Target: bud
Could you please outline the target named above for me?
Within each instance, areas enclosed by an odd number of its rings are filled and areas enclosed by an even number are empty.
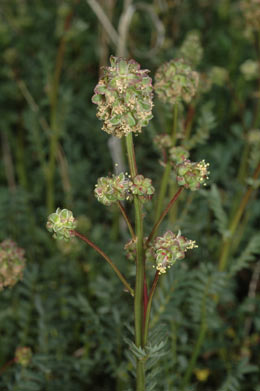
[[[259,77],[260,70],[258,62],[250,59],[248,59],[240,66],[240,70],[245,78],[248,81],[256,79]]]
[[[20,365],[24,367],[28,366],[32,358],[32,352],[30,348],[28,347],[18,347],[15,352],[15,361],[20,364]]]
[[[107,177],[103,177],[99,178],[95,188],[94,193],[98,201],[108,206],[115,202],[125,200],[131,198],[129,193],[130,189],[130,181],[123,172],[117,176]]]
[[[204,159],[200,162],[196,163],[192,162],[189,160],[185,160],[184,162],[176,166],[177,181],[180,186],[185,186],[183,187],[188,188],[193,191],[198,190],[203,183],[205,186],[205,180],[208,179],[208,175],[209,175],[208,169],[209,163],[205,163]]]
[[[24,251],[23,249],[18,247],[16,243],[11,240],[7,239],[0,243],[0,291],[5,287],[14,285],[22,278],[23,274],[23,270],[25,266]]]
[[[168,231],[161,237],[157,237],[154,241],[150,243],[148,248],[146,251],[146,258],[148,261],[155,260],[156,264],[156,268],[159,272],[160,275],[166,273],[167,268],[170,268],[176,261],[185,258],[185,252],[189,249],[196,248],[197,246],[195,243],[195,241],[189,240],[183,236],[181,236],[180,232],[176,235],[170,231]]]
[[[179,147],[173,147],[169,150],[170,160],[175,164],[179,164],[186,160],[189,156],[189,152],[182,147],[178,146]]]
[[[160,100],[173,104],[178,103],[182,100],[186,102],[190,102],[190,101],[195,94],[198,86],[199,79],[199,75],[197,72],[193,71],[191,67],[183,61],[183,58],[178,60],[172,60],[168,62],[161,65],[157,71],[155,75],[155,83],[154,88]]]
[[[137,175],[134,179],[133,177],[130,187],[131,192],[135,195],[137,195],[144,201],[151,198],[155,191],[154,187],[152,185],[152,180],[148,178],[144,178],[143,175]]]
[[[54,232],[53,237],[56,239],[61,240],[68,241],[73,235],[71,231],[75,229],[77,225],[75,218],[74,218],[72,213],[70,210],[57,208],[56,212],[49,215],[48,220],[46,226],[49,232]]]
[[[201,61],[203,54],[203,49],[201,44],[200,37],[198,32],[194,30],[195,31],[190,31],[187,35],[180,49],[180,53],[182,58],[184,58],[185,61],[193,66],[197,66]]]
[[[125,135],[131,132],[140,133],[142,127],[147,126],[152,117],[152,100],[153,96],[152,89],[152,79],[147,75],[149,70],[141,70],[139,64],[133,60],[128,60],[112,56],[110,57],[111,67],[104,67],[104,75],[95,88],[95,93],[92,98],[92,102],[98,105],[97,117],[104,121],[103,130],[108,133],[120,138]]]

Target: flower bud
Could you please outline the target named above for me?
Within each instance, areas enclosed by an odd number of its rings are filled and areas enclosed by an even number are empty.
[[[130,191],[130,181],[123,172],[117,176],[107,177],[103,177],[99,178],[95,188],[94,193],[98,201],[108,206],[115,202],[125,200],[131,198]]]
[[[49,215],[48,220],[46,226],[49,232],[54,232],[53,237],[56,239],[61,240],[68,241],[73,235],[71,231],[75,229],[77,225],[75,218],[74,218],[72,213],[70,210],[57,208],[56,212]]]
[[[21,279],[23,274],[23,270],[25,266],[24,251],[23,249],[18,247],[16,243],[11,240],[7,239],[0,243],[0,292],[4,287],[16,285],[17,281]]]
[[[185,61],[193,66],[197,66],[201,61],[203,54],[203,50],[200,39],[199,33],[196,31],[190,31],[187,35],[180,49],[180,52],[181,56]]]
[[[111,67],[104,67],[104,75],[95,88],[95,93],[92,98],[92,102],[98,105],[97,117],[104,121],[103,130],[110,134],[120,138],[125,135],[131,132],[140,133],[142,127],[147,126],[152,116],[152,100],[153,96],[152,89],[152,80],[147,74],[149,70],[141,70],[139,64],[133,60],[128,60],[110,56]]]
[[[152,183],[151,179],[147,178],[144,178],[143,175],[137,175],[136,177],[132,179],[132,184],[131,182],[130,188],[131,192],[135,195],[137,195],[143,200],[150,199],[153,194],[154,194],[155,190],[153,186],[152,187]]]
[[[195,243],[195,241],[189,240],[180,234],[176,235],[170,231],[167,231],[162,237],[158,237],[151,243],[146,251],[146,259],[150,261],[156,261],[156,268],[159,272],[160,275],[166,273],[167,268],[170,268],[176,261],[185,258],[185,252],[189,249],[196,248],[197,246]]]
[[[180,186],[185,186],[183,187],[188,188],[193,191],[198,190],[203,183],[205,186],[205,180],[208,179],[208,175],[209,173],[207,167],[210,165],[203,160],[200,162],[196,163],[189,161],[191,160],[186,160],[182,163],[177,165],[176,167],[177,181]]]
[[[30,348],[28,347],[19,347],[16,349],[15,356],[15,361],[21,365],[21,366],[26,367],[28,366],[32,358],[32,352]]]
[[[208,76],[211,83],[221,87],[224,86],[228,79],[228,72],[225,68],[217,66],[213,66],[210,70]]]
[[[155,136],[153,142],[154,140],[154,143],[157,148],[162,150],[166,148],[170,148],[172,145],[172,140],[170,136],[171,135],[165,134],[162,134]]]
[[[183,61],[183,58],[178,60],[172,60],[168,62],[161,65],[158,69],[155,75],[155,83],[154,88],[160,100],[173,104],[178,103],[182,100],[186,102],[190,102],[190,101],[195,94],[197,90],[199,79],[199,75],[197,72],[193,71],[191,67]]]
[[[175,164],[179,164],[186,160],[189,156],[189,152],[182,147],[178,146],[179,147],[173,147],[169,150],[170,160]]]

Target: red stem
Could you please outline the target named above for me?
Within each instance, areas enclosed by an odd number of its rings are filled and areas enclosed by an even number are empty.
[[[146,245],[152,240],[156,233],[159,226],[171,208],[181,193],[183,191],[184,187],[180,187],[179,189],[170,201],[163,212],[162,213],[158,220],[155,224],[146,242]]]

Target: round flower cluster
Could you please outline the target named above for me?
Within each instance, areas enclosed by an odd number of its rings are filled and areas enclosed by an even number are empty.
[[[172,140],[170,136],[171,135],[165,134],[161,134],[154,137],[153,141],[156,147],[162,150],[166,148],[170,148],[172,145]]]
[[[180,146],[176,146],[178,147],[174,147],[170,148],[169,152],[169,156],[170,160],[171,161],[175,164],[180,164],[184,161],[189,157],[189,152],[182,147]]]
[[[20,364],[20,365],[24,367],[28,366],[32,358],[32,352],[30,348],[28,347],[18,347],[15,352],[15,361]]]
[[[198,86],[199,80],[199,75],[197,72],[193,71],[191,67],[183,61],[183,58],[178,60],[172,60],[168,62],[161,65],[158,69],[155,75],[155,83],[154,88],[159,97],[163,102],[167,102],[173,104],[180,102],[182,100],[186,102],[190,102],[190,101],[195,94]]]
[[[167,268],[170,268],[178,259],[183,259],[187,250],[198,247],[195,243],[195,241],[189,240],[183,236],[181,236],[180,232],[176,235],[170,231],[168,231],[161,237],[156,238],[146,246],[147,237],[144,239],[145,257],[147,262],[156,263],[155,267],[159,272],[160,275],[166,273]],[[124,247],[128,259],[134,261],[136,258],[136,239],[131,239]]]
[[[260,71],[259,63],[250,59],[248,59],[240,66],[240,70],[244,76],[246,80],[253,80],[258,78]]]
[[[111,67],[104,67],[104,75],[95,88],[95,93],[92,98],[92,102],[98,105],[97,117],[104,121],[103,130],[110,134],[120,138],[130,132],[141,132],[142,127],[147,126],[152,117],[152,100],[153,96],[152,87],[152,80],[147,74],[149,70],[141,70],[139,64],[133,60],[128,60],[112,56],[110,57]]]
[[[24,250],[18,247],[16,243],[9,239],[7,239],[0,243],[0,291],[5,287],[14,285],[22,278],[23,272],[25,265]]]
[[[260,30],[260,0],[243,0],[240,2],[240,6],[243,13],[248,26],[254,30]]]
[[[191,162],[190,160],[186,160],[176,166],[177,181],[179,185],[189,189],[193,191],[200,189],[201,184],[205,184],[205,180],[208,179],[209,172],[208,169],[209,163],[207,163],[203,160],[199,162]]]
[[[224,86],[227,81],[229,76],[228,72],[225,68],[217,66],[213,66],[210,70],[208,75],[209,79],[209,83],[214,84],[221,87]]]
[[[77,225],[77,223],[71,211],[70,210],[57,208],[56,212],[51,214],[48,216],[48,220],[46,226],[49,232],[54,232],[53,236],[55,239],[67,241],[74,235],[71,231],[75,229]]]
[[[170,268],[176,261],[185,257],[185,252],[189,249],[196,248],[197,246],[195,243],[195,241],[189,240],[183,236],[181,236],[180,232],[176,235],[170,231],[167,231],[162,237],[158,237],[153,241],[149,247],[146,252],[147,256],[147,260],[155,260],[156,264],[156,268],[159,272],[160,275],[166,273],[167,268]]]
[[[137,175],[137,176],[133,178],[130,187],[132,194],[137,195],[143,200],[150,199],[153,194],[154,194],[155,190],[153,186],[152,185],[152,180],[148,178],[144,178],[143,175]]]
[[[201,61],[203,54],[203,50],[200,39],[199,33],[196,31],[190,31],[187,35],[180,49],[180,53],[181,55],[184,59],[186,61],[190,64],[194,66],[198,65]]]
[[[107,177],[103,177],[99,178],[95,188],[94,193],[98,201],[108,206],[115,202],[119,201],[123,201],[129,197],[129,184],[130,180],[126,176],[124,173],[121,173],[117,176]]]
[[[108,206],[117,201],[132,200],[133,195],[138,195],[142,201],[143,200],[150,199],[153,194],[155,190],[152,184],[151,179],[145,178],[141,175],[137,175],[136,177],[132,179],[124,173],[121,173],[117,176],[107,177],[103,177],[99,178],[95,188],[94,193],[98,201]]]

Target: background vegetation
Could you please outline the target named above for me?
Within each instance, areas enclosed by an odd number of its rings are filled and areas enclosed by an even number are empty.
[[[0,4],[0,48],[1,52],[0,91],[1,162],[0,169],[0,241],[10,237],[26,250],[27,264],[23,280],[14,287],[1,291],[0,318],[0,390],[23,391],[75,390],[118,391],[131,389],[132,377],[127,344],[123,337],[131,337],[132,304],[115,275],[98,255],[77,241],[61,245],[53,240],[45,228],[46,216],[58,206],[69,208],[79,220],[79,231],[87,235],[109,254],[124,272],[134,276],[133,265],[122,256],[123,247],[129,236],[121,227],[116,211],[97,204],[93,191],[97,178],[114,171],[114,163],[108,145],[109,138],[101,129],[91,97],[99,76],[99,67],[108,63],[109,54],[123,54],[116,28],[122,26],[122,14],[131,1],[99,1],[115,29],[108,33],[93,0],[2,0]],[[260,235],[257,231],[260,215],[260,201],[257,195],[260,141],[259,74],[252,77],[240,69],[247,59],[260,63],[260,35],[248,23],[237,0],[153,0],[132,3],[136,8],[132,18],[123,52],[151,71],[151,77],[161,63],[181,55],[179,50],[189,31],[198,30],[203,48],[203,59],[196,69],[201,73],[203,93],[191,105],[183,107],[179,125],[180,129],[189,121],[194,144],[191,154],[194,161],[204,158],[210,163],[211,172],[209,185],[195,194],[184,194],[170,223],[173,231],[180,229],[188,237],[197,241],[199,247],[188,259],[172,268],[162,280],[154,305],[152,319],[153,332],[159,331],[168,338],[167,350],[155,365],[156,390],[241,391],[259,391],[260,296],[259,292],[260,254]],[[155,100],[154,121],[136,138],[137,158],[140,172],[153,179],[154,187],[159,188],[162,168],[158,163],[160,156],[153,142],[154,135],[167,131],[171,125],[172,110]],[[33,352],[32,361],[26,369],[16,364],[6,365],[13,359],[16,346],[30,346]],[[218,267],[223,248],[227,249],[224,267]]]

